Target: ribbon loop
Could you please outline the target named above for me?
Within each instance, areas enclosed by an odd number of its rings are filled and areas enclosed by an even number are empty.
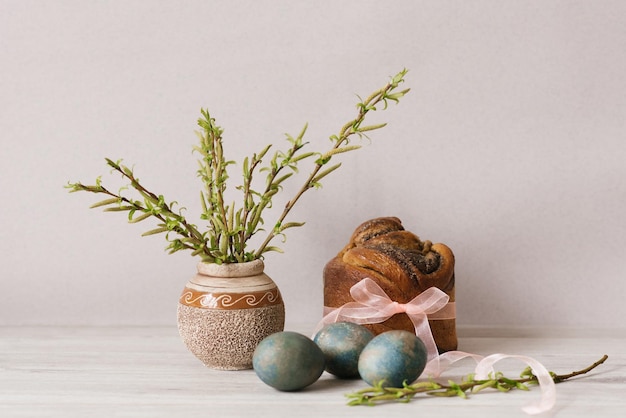
[[[543,364],[533,358],[527,356],[502,354],[498,353],[486,357],[477,364],[475,372],[477,379],[486,379],[490,373],[494,373],[493,365],[497,362],[504,359],[510,358],[519,360],[531,367],[533,373],[536,377],[542,392],[542,396],[539,401],[533,402],[522,408],[528,414],[533,415],[541,413],[551,409],[554,405],[556,401],[556,392],[555,383],[550,373]]]

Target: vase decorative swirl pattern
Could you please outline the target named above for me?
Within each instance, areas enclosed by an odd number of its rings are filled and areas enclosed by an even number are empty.
[[[271,278],[264,273],[264,264],[260,259],[247,263],[217,265],[205,263],[198,263],[198,273],[186,285],[180,297],[178,307],[178,324],[179,332],[187,348],[207,366],[214,369],[231,370],[248,369],[252,367],[252,356],[257,345],[266,336],[283,330],[285,315],[284,304],[279,290]]]
[[[251,308],[275,305],[279,304],[281,300],[280,294],[277,288],[259,292],[251,292],[240,295],[229,293],[206,293],[190,288],[186,287],[181,297],[181,303],[190,306],[201,308],[224,309],[247,309]]]

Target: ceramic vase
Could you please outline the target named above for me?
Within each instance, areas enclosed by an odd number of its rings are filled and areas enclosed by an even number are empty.
[[[178,307],[178,327],[180,335],[188,349],[209,368],[224,370],[239,370],[252,368],[252,357],[255,349],[259,342],[269,335],[283,330],[285,317],[284,305],[279,289],[273,280],[264,273],[264,264],[261,259],[244,263],[222,264],[201,263],[197,264],[197,274],[188,281],[180,297]]]

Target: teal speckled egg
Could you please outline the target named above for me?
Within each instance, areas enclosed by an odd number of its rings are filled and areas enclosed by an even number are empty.
[[[358,364],[359,356],[366,345],[374,338],[374,334],[368,329],[360,325],[348,322],[339,322],[326,325],[316,334],[313,340],[321,349],[324,354],[326,362],[326,371],[340,378],[359,378]]]
[[[265,383],[281,391],[296,391],[310,385],[319,379],[325,368],[325,361],[323,352],[312,340],[305,336],[295,332],[285,331],[270,335],[259,343],[253,355],[253,368],[259,378]]]
[[[423,342],[413,333],[401,330],[383,332],[371,340],[363,350],[359,359],[358,368],[361,378],[371,385],[375,385],[381,380],[385,381],[384,385],[391,387],[402,387],[405,380],[410,385],[419,377],[425,368],[427,360],[427,351]]]

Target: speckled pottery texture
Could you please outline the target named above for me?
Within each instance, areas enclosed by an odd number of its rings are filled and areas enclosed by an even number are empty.
[[[186,285],[180,297],[178,307],[178,326],[179,332],[187,348],[209,368],[224,370],[239,370],[252,368],[252,357],[255,349],[259,342],[269,335],[283,330],[285,317],[284,305],[279,289],[270,277],[264,273],[264,265],[262,259],[245,263],[221,264],[199,263],[197,267],[198,272]]]

